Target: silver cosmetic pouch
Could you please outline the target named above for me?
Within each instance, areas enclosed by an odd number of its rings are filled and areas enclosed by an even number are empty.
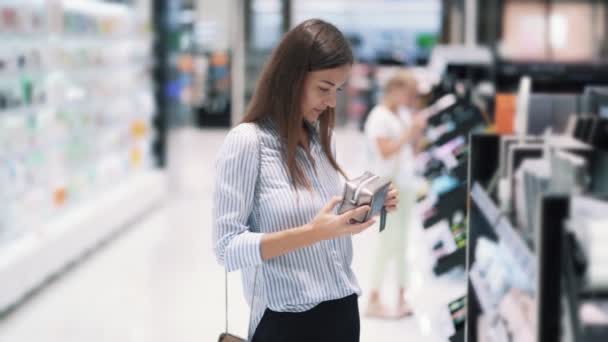
[[[338,208],[338,213],[341,214],[352,209],[365,205],[369,205],[371,209],[367,213],[354,218],[355,221],[359,223],[365,222],[375,216],[380,215],[380,231],[384,230],[386,222],[386,210],[384,206],[385,199],[391,182],[390,180],[373,174],[368,171],[362,175],[346,182],[344,188],[343,195],[343,199]]]

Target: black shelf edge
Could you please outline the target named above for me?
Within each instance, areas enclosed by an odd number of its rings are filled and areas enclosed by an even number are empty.
[[[451,337],[449,339],[450,342],[464,342],[465,340],[465,328],[463,327],[459,329],[458,329],[455,334]]]

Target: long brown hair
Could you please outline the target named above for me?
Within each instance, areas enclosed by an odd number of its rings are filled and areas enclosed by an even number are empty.
[[[252,98],[247,109],[243,122],[259,122],[264,119],[271,119],[275,124],[283,143],[283,154],[294,188],[303,187],[310,189],[310,183],[296,159],[297,145],[302,133],[301,126],[303,122],[303,116],[301,112],[301,99],[304,88],[304,82],[308,72],[333,68],[353,64],[354,60],[351,48],[343,35],[334,25],[318,19],[310,19],[300,24],[286,33],[273,53],[263,70]],[[331,136],[335,123],[335,112],[333,108],[328,107],[319,117],[319,131],[321,144],[326,155],[332,166],[343,175],[346,175],[336,162],[331,150]]]

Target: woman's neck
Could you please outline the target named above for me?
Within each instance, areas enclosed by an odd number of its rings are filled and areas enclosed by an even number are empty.
[[[307,151],[309,147],[309,143],[310,137],[308,127],[306,126],[307,124],[304,120],[301,125],[301,140],[300,142],[303,147],[304,147]]]

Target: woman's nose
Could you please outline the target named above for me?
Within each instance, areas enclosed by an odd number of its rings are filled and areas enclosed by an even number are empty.
[[[332,94],[325,100],[324,104],[328,107],[335,108],[337,99],[337,95],[336,94]]]

